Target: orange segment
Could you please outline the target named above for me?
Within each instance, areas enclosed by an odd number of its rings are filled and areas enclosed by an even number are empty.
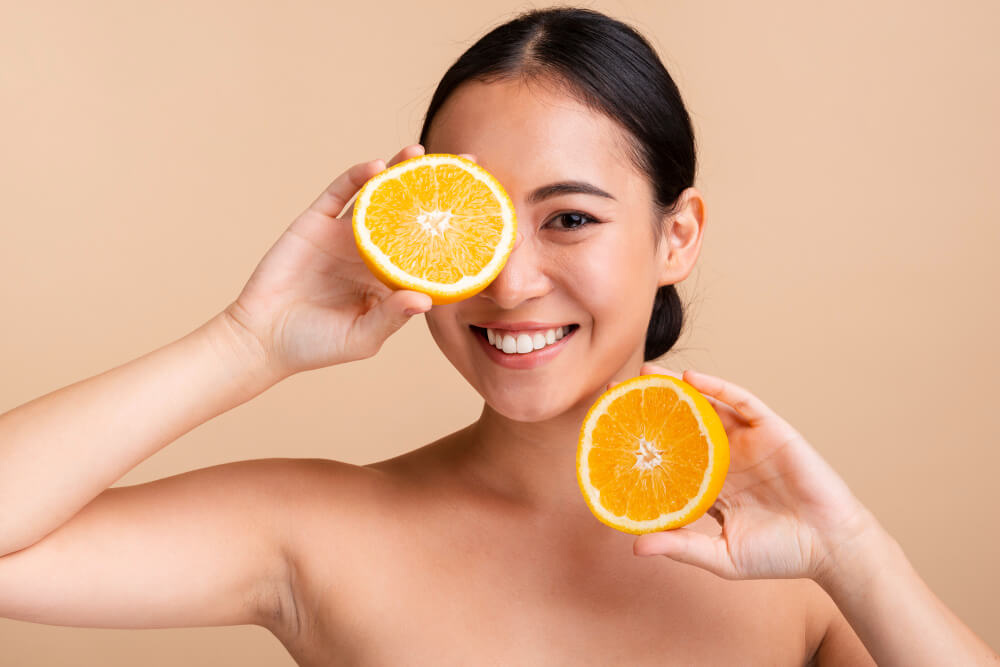
[[[639,534],[680,527],[696,520],[703,515],[716,499],[728,472],[729,452],[728,439],[720,419],[708,400],[686,382],[668,375],[642,375],[617,385],[603,394],[589,410],[581,429],[577,455],[577,476],[585,501],[598,519],[609,526],[628,533]]]
[[[412,289],[429,294],[434,304],[449,303],[471,296],[486,287],[498,274],[512,249],[516,233],[516,219],[512,202],[498,181],[483,168],[470,160],[452,154],[428,154],[401,162],[373,177],[360,190],[354,209],[353,222],[355,237],[361,257],[376,276],[392,289]]]

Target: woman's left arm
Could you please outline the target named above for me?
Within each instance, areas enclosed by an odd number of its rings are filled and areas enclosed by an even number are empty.
[[[812,576],[834,601],[878,665],[1000,665],[1000,657],[950,610],[929,588],[906,557],[898,542],[889,535],[870,512],[866,512],[868,527],[851,540],[844,543],[827,559],[826,568]],[[818,664],[823,665],[821,649]]]
[[[810,578],[816,581],[829,595],[879,666],[1000,665],[1000,656],[959,619],[924,583],[897,543],[826,462],[798,432],[749,391],[715,376],[687,371],[683,374],[646,364],[641,372],[666,374],[683,379],[709,400],[721,419],[730,442],[730,468],[722,491],[708,512],[722,525],[722,534],[715,537],[684,528],[638,536],[633,546],[636,556],[661,555],[706,569],[726,579]],[[821,647],[816,658],[822,666],[824,657],[834,646]]]

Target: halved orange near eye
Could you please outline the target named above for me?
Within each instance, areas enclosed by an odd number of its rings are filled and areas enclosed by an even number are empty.
[[[495,177],[475,162],[453,154],[427,154],[404,161],[374,176],[360,190],[353,212],[353,228],[360,255],[374,275],[391,288],[416,290],[430,295],[434,304],[450,303],[469,297],[485,288],[499,273],[512,249],[516,235],[516,217],[512,201]]]

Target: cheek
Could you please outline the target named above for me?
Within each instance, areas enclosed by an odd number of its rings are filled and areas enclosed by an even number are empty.
[[[633,329],[640,330],[644,334],[649,317],[652,295],[655,291],[655,283],[653,261],[649,248],[633,242],[628,238],[621,238],[608,234],[598,242],[572,258],[572,270],[565,284],[571,287],[578,302],[582,304],[594,319],[595,336],[613,332],[619,336],[631,334]]]
[[[425,315],[425,319],[430,333],[432,337],[439,346],[443,348],[448,346],[456,338],[455,325],[456,321],[453,304],[446,304],[432,307]]]
[[[461,356],[465,348],[462,339],[466,332],[458,323],[457,304],[447,304],[432,307],[424,316],[430,333],[438,347],[449,361],[457,367],[461,367],[463,363]]]

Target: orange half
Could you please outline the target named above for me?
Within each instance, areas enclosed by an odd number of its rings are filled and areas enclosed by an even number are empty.
[[[516,217],[512,201],[496,178],[475,162],[453,154],[428,154],[406,160],[377,174],[362,186],[356,201],[352,220],[355,238],[361,257],[375,276],[392,289],[410,289],[429,294],[434,304],[451,303],[471,296],[485,288],[500,272],[513,247],[516,234]]]
[[[668,375],[648,374],[626,380],[602,394],[589,411],[581,428],[577,456],[577,478],[585,500],[597,519],[622,532],[641,534],[681,527],[701,517],[716,499],[723,485],[729,466],[728,438],[718,415],[707,399],[688,383]]]

